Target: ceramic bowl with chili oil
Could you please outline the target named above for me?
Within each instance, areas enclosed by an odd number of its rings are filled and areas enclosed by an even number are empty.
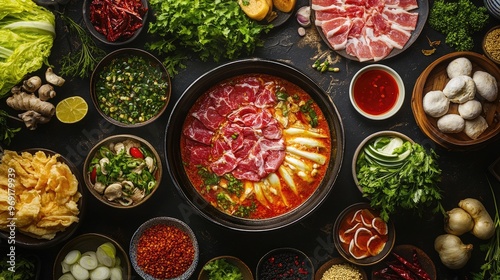
[[[256,268],[255,277],[256,280],[274,279],[287,279],[310,280],[314,279],[314,274],[315,270],[311,259],[303,252],[294,248],[284,247],[274,249],[265,254],[259,261]]]
[[[94,38],[107,45],[114,46],[121,46],[133,42],[140,34],[146,24],[149,9],[147,0],[104,1],[100,0],[83,0],[83,19],[88,30]],[[117,21],[121,24],[116,24]]]
[[[334,223],[333,234],[334,245],[341,256],[349,262],[356,265],[369,266],[380,262],[386,258],[390,253],[394,245],[395,239],[395,229],[392,221],[385,221],[381,219],[377,210],[372,208],[369,203],[363,203],[352,204],[341,212]]]
[[[184,222],[175,218],[169,217],[155,217],[142,224],[134,233],[130,242],[129,253],[132,265],[139,276],[146,280],[163,279],[168,279],[185,280],[190,278],[196,269],[199,259],[199,246],[195,235],[191,228]]]
[[[104,119],[117,126],[128,128],[142,127],[151,123],[160,117],[165,111],[170,100],[172,87],[170,77],[166,69],[159,59],[150,53],[141,49],[133,48],[121,48],[106,55],[97,65],[90,78],[90,93],[93,104],[98,112]]]
[[[354,76],[351,81],[349,89],[349,95],[352,105],[358,113],[367,118],[373,120],[382,120],[390,118],[397,113],[402,106],[405,96],[405,89],[403,81],[399,74],[393,69],[387,66],[380,64],[371,64],[360,69]]]

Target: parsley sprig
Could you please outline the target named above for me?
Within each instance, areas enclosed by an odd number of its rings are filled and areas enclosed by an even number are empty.
[[[474,47],[474,42],[472,36],[475,32],[482,30],[486,25],[489,19],[489,16],[487,10],[483,5],[477,6],[470,0],[456,0],[452,1],[446,0],[435,0],[430,10],[428,22],[433,29],[444,34],[446,37],[445,41],[449,46],[454,48],[458,51],[465,51],[470,50]]]
[[[260,24],[248,18],[241,9],[237,1],[231,0],[150,0],[150,6],[155,12],[155,19],[148,28],[148,34],[157,35],[158,40],[146,45],[148,49],[168,56],[163,63],[172,76],[177,73],[179,68],[184,68],[186,60],[190,57],[190,53],[196,53],[202,61],[212,60],[217,62],[224,58],[229,59],[234,59],[244,55],[252,54],[257,46],[263,46],[263,41],[260,37],[261,34],[270,30],[270,26]]]

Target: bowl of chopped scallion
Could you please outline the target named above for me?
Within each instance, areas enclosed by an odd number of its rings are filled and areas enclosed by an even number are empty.
[[[101,60],[93,72],[90,81],[90,92],[93,103],[100,114],[108,121],[118,126],[130,128],[138,127],[146,125],[154,121],[162,115],[166,109],[171,95],[171,88],[170,77],[162,63],[153,55],[141,49],[129,48],[123,48],[110,53]]]
[[[213,258],[206,263],[203,267],[198,276],[198,280],[220,279],[237,280],[235,279],[249,280],[253,280],[254,278],[252,273],[248,266],[240,259],[236,257],[232,256],[219,256]]]

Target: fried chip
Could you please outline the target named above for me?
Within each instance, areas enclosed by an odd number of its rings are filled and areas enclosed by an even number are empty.
[[[19,231],[36,238],[45,239],[53,239],[58,231],[62,231],[74,223],[79,222],[79,216],[78,202],[82,195],[78,191],[78,181],[67,164],[58,161],[59,155],[48,156],[42,150],[33,154],[26,152],[18,153],[6,150],[1,160],[0,167],[0,218],[0,230],[8,231],[8,218],[12,218],[9,211],[8,198],[15,196],[15,215],[16,227]],[[9,182],[9,174],[13,175]]]

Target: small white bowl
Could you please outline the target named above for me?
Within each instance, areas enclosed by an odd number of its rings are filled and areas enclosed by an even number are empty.
[[[351,81],[349,89],[349,95],[351,102],[353,106],[360,114],[369,119],[376,120],[383,120],[388,118],[392,116],[397,113],[402,106],[405,96],[405,89],[403,81],[399,74],[396,71],[389,67],[381,64],[371,64],[360,69],[354,76]],[[368,72],[377,70],[384,72],[388,74],[394,79],[397,86],[398,93],[397,97],[395,101],[390,108],[379,113],[365,111],[356,100],[354,93],[354,89],[356,84],[360,79],[360,77]]]

